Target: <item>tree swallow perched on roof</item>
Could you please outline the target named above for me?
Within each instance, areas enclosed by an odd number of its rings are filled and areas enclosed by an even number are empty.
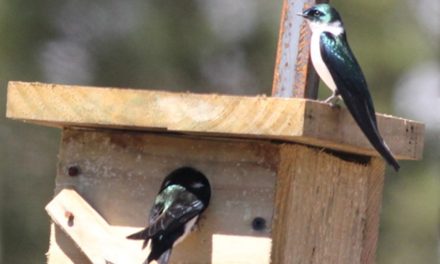
[[[312,31],[311,44],[311,60],[319,76],[332,91],[332,95],[324,102],[331,102],[341,96],[354,119],[373,146],[390,165],[397,171],[401,168],[389,148],[379,133],[374,107],[367,85],[365,78],[358,63],[351,50],[348,44],[344,27],[340,15],[334,8],[327,4],[318,4],[297,15],[303,16],[308,22]]]
[[[130,239],[144,240],[143,248],[145,248],[151,238],[151,251],[145,263],[149,263],[154,260],[161,264],[167,264],[173,247],[184,239],[190,233],[197,222],[201,213],[206,209],[209,203],[211,194],[211,188],[208,180],[201,172],[189,167],[184,167],[173,171],[165,178],[155,199],[154,204],[150,212],[149,222],[149,226],[143,230],[127,237]]]

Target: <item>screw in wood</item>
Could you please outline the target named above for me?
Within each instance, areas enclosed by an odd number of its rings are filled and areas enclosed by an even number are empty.
[[[262,230],[266,229],[266,220],[264,218],[260,217],[255,217],[252,222],[252,228],[256,231],[264,231]]]

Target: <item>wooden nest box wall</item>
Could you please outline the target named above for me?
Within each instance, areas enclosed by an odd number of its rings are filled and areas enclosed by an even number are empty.
[[[142,263],[149,252],[141,250],[142,241],[126,240],[126,236],[146,226],[149,211],[163,178],[174,169],[184,166],[192,166],[203,172],[212,184],[211,204],[200,221],[198,229],[172,251],[171,263],[247,263],[251,264],[334,263],[343,264],[374,263],[385,169],[385,163],[372,148],[345,108],[333,108],[324,103],[302,98],[254,97],[198,94],[140,90],[71,86],[35,83],[10,82],[8,88],[7,117],[37,124],[63,128],[56,179],[55,197],[46,208],[53,221],[48,263]],[[317,80],[308,64],[308,49],[303,47],[291,53],[291,46],[282,44],[287,41],[283,23],[293,19],[289,5],[292,1],[285,0],[274,84],[274,95],[283,95],[286,86],[295,86],[293,95],[307,97],[309,86]],[[382,135],[398,159],[417,160],[422,156],[424,127],[421,123],[378,114],[378,122]],[[293,60],[304,67],[283,66],[288,54],[295,54]],[[302,28],[296,39],[303,39],[308,34],[303,25],[294,24]]]
[[[52,229],[49,263],[88,263],[90,259],[95,263],[103,263],[104,259],[117,263],[137,263],[114,261],[128,258],[145,259],[145,252],[141,252],[141,242],[126,241],[125,236],[145,225],[149,209],[163,179],[170,171],[181,166],[193,166],[206,174],[213,186],[212,202],[200,223],[199,229],[173,251],[172,259],[176,263],[270,263],[367,263],[372,263],[377,239],[380,207],[385,168],[384,162],[372,149],[345,109],[334,109],[326,104],[310,100],[267,97],[244,97],[120,89],[110,89],[30,83],[9,82],[7,117],[63,128],[55,192],[58,196],[47,207],[55,224]],[[416,159],[421,157],[423,124],[379,114],[378,119],[382,134],[399,159]],[[70,191],[60,192],[72,188],[99,214],[87,209],[80,198]],[[256,218],[264,223],[259,229],[251,224]],[[74,216],[73,225],[69,225],[70,212]]]

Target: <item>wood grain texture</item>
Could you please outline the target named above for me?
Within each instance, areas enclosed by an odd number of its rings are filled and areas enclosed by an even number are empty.
[[[283,4],[281,14],[281,18],[274,75],[272,90],[272,96],[283,97],[288,97],[309,98],[313,99],[317,98],[317,94],[319,79],[310,61],[310,42],[311,32],[305,20],[297,14],[317,3],[329,2],[327,1],[303,0],[283,0]]]
[[[345,161],[335,156],[315,149],[297,145],[285,145],[281,146],[280,155],[281,159],[278,170],[277,190],[275,207],[276,209],[273,222],[273,249],[272,262],[293,264],[300,263],[336,263],[341,264],[374,263],[374,259],[377,240],[379,212],[384,173],[384,162],[378,158],[374,158],[367,164],[359,164]]]
[[[371,169],[370,175],[368,175],[367,203],[364,233],[363,246],[361,256],[361,263],[370,264],[374,264],[376,257],[376,252],[379,235],[378,228],[380,224],[380,216],[382,201],[384,182],[383,167],[376,163],[376,166],[372,166]]]
[[[88,203],[108,222],[92,230],[110,229],[99,233],[97,238],[92,238],[95,234],[86,234],[93,245],[102,244],[97,240],[104,239],[112,245],[111,235],[104,236],[100,233],[111,233],[120,238],[132,233],[145,225],[149,209],[163,178],[171,171],[180,166],[193,166],[206,174],[214,188],[211,204],[199,223],[199,228],[174,250],[171,263],[213,263],[217,264],[236,263],[277,263],[281,264],[312,263],[370,264],[374,262],[378,235],[379,217],[385,165],[380,158],[367,159],[360,163],[347,161],[335,154],[302,145],[270,143],[266,141],[209,139],[187,136],[160,136],[144,132],[110,131],[99,131],[79,129],[64,129],[59,157],[55,194],[67,188],[75,188]],[[88,259],[62,230],[53,226],[51,234],[51,244],[48,256],[49,263],[91,263]],[[77,212],[71,204],[75,199],[67,199],[68,203],[58,204],[60,223],[66,225],[64,210],[68,208],[77,216]],[[266,219],[268,228],[263,231],[254,231],[251,227],[252,219],[258,216]],[[79,175],[71,178],[66,171],[72,166],[79,168]],[[106,259],[124,259],[115,254]],[[139,255],[143,253],[138,243]]]
[[[223,137],[272,139],[295,142],[357,154],[377,156],[378,154],[371,146],[346,109],[335,109],[324,103],[311,100],[261,97],[231,96],[212,94],[170,93],[172,92],[73,86],[16,82],[10,82],[8,88],[7,117],[45,125],[62,127],[67,126],[148,130],[176,132],[208,136]],[[378,115],[379,127],[384,138],[398,159],[420,159],[422,155],[424,135],[424,125],[417,122],[385,115]]]
[[[169,172],[181,166],[192,166],[203,172],[210,181],[212,188],[212,197],[210,205],[199,223],[199,228],[176,247],[172,254],[171,263],[210,263],[227,264],[232,259],[242,264],[269,263],[271,246],[271,232],[276,174],[278,159],[277,145],[265,142],[212,139],[201,139],[184,136],[159,136],[146,133],[119,131],[103,131],[64,129],[63,134],[56,180],[55,194],[66,188],[74,188],[103,218],[113,228],[131,228],[131,232],[125,231],[125,235],[133,233],[133,228],[139,230],[146,225],[149,211],[162,181]],[[69,240],[63,232],[55,229],[56,234],[49,251],[49,263],[84,263],[84,255]],[[254,231],[250,225],[255,216],[266,219],[268,228],[262,231]],[[75,177],[68,177],[67,172],[70,166],[77,166],[81,173]],[[236,250],[237,243],[246,243],[251,246]],[[64,260],[67,262],[57,262],[52,260]],[[252,254],[257,249],[260,254]]]
[[[64,189],[46,206],[46,210],[54,223],[64,231],[76,244],[88,258],[88,261],[95,263],[142,263],[147,257],[147,252],[139,250],[141,246],[142,242],[128,240],[122,235],[117,235],[102,217],[75,191],[71,189]],[[57,259],[56,263],[65,263]],[[52,244],[57,241],[52,240]],[[56,257],[54,254],[49,255]],[[50,262],[55,263],[55,261]]]

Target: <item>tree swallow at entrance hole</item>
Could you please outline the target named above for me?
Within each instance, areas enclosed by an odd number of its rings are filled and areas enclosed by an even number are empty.
[[[145,248],[151,238],[151,251],[145,263],[149,263],[154,260],[161,264],[167,264],[173,247],[183,240],[192,230],[198,220],[200,215],[207,207],[209,203],[211,194],[211,188],[208,180],[201,172],[189,167],[184,167],[171,172],[164,180],[157,195],[153,206],[150,212],[149,222],[149,226],[143,230],[127,237],[128,239],[144,240],[143,248]]]
[[[367,85],[365,78],[358,63],[351,50],[348,44],[344,27],[340,15],[334,8],[327,4],[318,4],[297,15],[304,17],[308,22],[312,31],[311,44],[311,60],[318,74],[323,81],[332,91],[332,95],[324,101],[330,103],[341,96],[354,119],[369,141],[385,160],[398,171],[400,167],[397,161],[379,133],[374,107]]]

